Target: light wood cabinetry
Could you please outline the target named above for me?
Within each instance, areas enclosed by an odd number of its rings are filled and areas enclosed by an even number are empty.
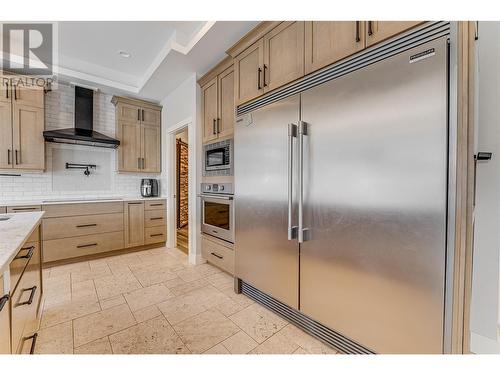
[[[218,239],[203,235],[202,238],[202,256],[210,263],[218,267],[231,274],[234,274],[234,251],[233,247],[228,244],[227,245]]]
[[[154,104],[133,99],[115,96],[112,100],[116,107],[116,131],[117,137],[120,142],[118,149],[117,166],[118,171],[123,172],[161,173],[161,107]]]
[[[44,125],[44,90],[40,87],[19,84],[21,77],[17,77],[10,80],[5,77],[2,81],[0,105],[0,169],[31,170],[45,170],[45,142],[43,137]]]
[[[11,347],[10,343],[11,339],[10,328],[10,316],[9,312],[10,308],[10,298],[9,293],[5,293],[5,287],[2,274],[0,277],[0,354],[11,354]]]
[[[234,71],[232,59],[227,58],[198,81],[201,87],[202,92],[203,134],[203,142],[206,143],[221,138],[231,136],[234,130],[234,110],[235,106],[234,95],[235,90],[234,79]]]
[[[307,21],[305,24],[305,73],[307,74],[324,67],[360,51],[365,48],[365,22],[357,21]]]
[[[6,211],[6,207],[2,206],[0,206],[0,214],[4,214],[8,211]]]
[[[262,81],[265,92],[275,89],[299,78],[304,75],[304,21],[294,21],[292,22],[283,22],[267,34],[264,38],[264,62],[262,74]]]
[[[10,265],[11,275],[11,292],[10,305],[11,325],[10,329],[11,335],[11,349],[12,353],[33,354],[35,347],[40,313],[40,305],[42,298],[41,248],[39,240],[40,227],[35,229],[37,242],[25,243],[19,253]]]
[[[118,232],[123,231],[123,213],[109,213],[105,214],[89,215],[58,218],[48,218],[43,220],[43,240],[47,240],[72,237],[112,232]]]
[[[366,47],[371,46],[382,41],[412,28],[422,23],[422,21],[366,21]]]
[[[263,94],[264,92],[264,88],[262,83],[264,63],[264,43],[263,39],[260,39],[235,58],[234,62],[235,82],[235,90],[236,104],[241,104],[253,99]]]
[[[144,243],[147,245],[161,242],[165,242],[167,237],[166,226],[166,212],[165,208],[166,206],[164,200],[155,200],[151,201],[145,201],[144,224],[145,229],[144,232]]]
[[[125,247],[132,247],[144,245],[144,201],[133,201],[131,202],[125,202],[124,223],[125,221]]]

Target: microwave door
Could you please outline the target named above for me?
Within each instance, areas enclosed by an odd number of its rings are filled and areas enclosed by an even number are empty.
[[[224,149],[217,149],[213,150],[207,151],[206,163],[206,167],[211,168],[215,168],[220,167],[224,165]]]

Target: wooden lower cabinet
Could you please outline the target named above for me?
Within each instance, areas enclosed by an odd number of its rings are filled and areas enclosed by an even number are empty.
[[[121,231],[97,234],[50,240],[43,241],[44,251],[44,262],[50,262],[101,253],[122,249],[124,248],[124,232]]]
[[[43,239],[47,240],[64,238],[105,233],[123,231],[123,213],[109,213],[107,214],[87,215],[58,218],[48,218],[43,220]]]
[[[307,74],[324,67],[360,51],[365,48],[365,36],[364,29],[365,23],[360,21],[307,21],[305,24],[305,73]]]
[[[10,308],[10,298],[9,293],[5,292],[5,287],[2,274],[0,277],[0,354],[11,354],[11,345],[10,322],[10,316],[9,312]]]
[[[202,238],[202,256],[210,263],[233,275],[234,273],[234,247],[230,244],[224,244],[219,240],[214,238],[210,238],[204,235]]]
[[[41,206],[39,205],[25,205],[21,206],[8,206],[7,209],[7,213],[13,213],[30,212],[34,212],[41,211]]]
[[[161,242],[165,242],[167,238],[166,233],[166,226],[157,226],[155,227],[151,227],[145,228],[145,233],[144,242],[146,245],[151,244],[159,243]]]
[[[40,242],[36,242],[31,244],[25,243],[22,248],[27,248],[33,245],[33,250],[25,253],[21,250],[19,255],[24,257],[13,261],[11,265],[11,270],[16,269],[20,266],[16,262],[21,259],[25,262],[25,266],[18,278],[17,285],[11,285],[11,296],[10,300],[11,316],[11,353],[30,354],[34,352],[40,315],[40,306],[43,292],[41,264],[42,264],[42,254]],[[40,232],[37,227],[36,232]]]
[[[125,202],[124,222],[125,234],[125,248],[134,247],[144,245],[144,201],[135,201],[133,202]]]
[[[371,46],[396,35],[412,28],[422,23],[422,21],[367,21],[365,30],[366,34],[366,47]]]

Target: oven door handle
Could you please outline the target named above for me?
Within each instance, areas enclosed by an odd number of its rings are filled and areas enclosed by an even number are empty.
[[[210,198],[219,199],[227,200],[231,200],[235,199],[231,196],[225,196],[213,195],[201,194],[203,195],[199,195],[199,197],[204,198]]]

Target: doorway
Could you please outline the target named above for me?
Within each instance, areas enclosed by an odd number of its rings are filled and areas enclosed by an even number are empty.
[[[176,149],[175,153],[176,157],[175,163],[176,167],[176,177],[175,181],[176,213],[176,238],[177,248],[178,248],[187,254],[189,248],[188,244],[189,232],[189,178],[188,145],[189,143],[187,127],[177,132],[175,136],[176,140]]]

